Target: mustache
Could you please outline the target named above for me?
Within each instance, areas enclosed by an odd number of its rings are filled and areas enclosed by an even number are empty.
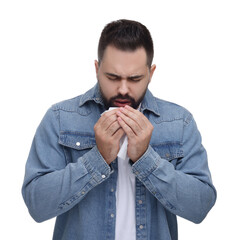
[[[110,101],[115,101],[117,99],[128,100],[132,102],[135,102],[135,99],[129,96],[128,94],[124,95],[119,94],[115,96],[111,98],[110,97]]]

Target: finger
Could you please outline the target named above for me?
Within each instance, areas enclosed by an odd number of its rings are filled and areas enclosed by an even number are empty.
[[[123,137],[125,133],[123,129],[121,128],[119,128],[114,134],[114,136],[113,134],[114,139],[119,140]]]
[[[118,111],[118,108],[114,108],[116,109],[108,110],[101,114],[103,115],[100,116],[104,116],[108,117],[114,114],[115,114],[116,111]]]
[[[131,127],[126,124],[124,120],[120,117],[117,118],[120,125],[126,134],[128,138],[132,138],[136,136],[135,132],[133,131]]]
[[[115,115],[115,112],[118,110],[116,109],[108,111],[107,111],[101,114],[101,116],[99,120],[98,120],[100,123],[101,124],[107,120],[105,119],[107,119]]]
[[[100,119],[99,119],[97,123],[98,123],[98,126],[104,130],[107,130],[109,126],[115,122],[116,121],[117,121],[116,113],[114,112],[117,112],[113,110],[113,111],[108,112],[103,114]]]
[[[118,111],[117,114],[132,130],[132,132],[133,130],[135,134],[138,135],[138,132],[139,134],[141,130],[142,130],[138,123],[129,117]]]
[[[140,128],[145,129],[147,127],[149,120],[138,110],[136,110],[130,107],[125,106],[125,108],[121,108],[120,111],[127,116],[136,122],[140,127]]]
[[[113,136],[118,130],[118,129],[122,128],[121,127],[118,121],[117,122],[117,118],[116,116],[116,121],[115,121],[106,129],[106,133],[111,136]]]

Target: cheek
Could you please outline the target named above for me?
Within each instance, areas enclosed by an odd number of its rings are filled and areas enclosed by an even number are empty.
[[[144,83],[140,83],[138,86],[136,85],[132,87],[132,91],[131,95],[135,98],[135,100],[139,99],[144,93],[145,92],[148,85]]]
[[[103,81],[99,83],[103,94],[104,94],[105,98],[110,99],[112,97],[116,94],[115,86],[109,82],[107,81]]]

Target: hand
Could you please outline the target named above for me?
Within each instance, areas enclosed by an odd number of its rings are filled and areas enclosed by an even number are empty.
[[[119,151],[120,140],[121,138],[124,134],[124,132],[119,123],[117,120],[117,116],[116,113],[117,109],[115,109],[110,111],[103,114],[97,122],[94,127],[95,136],[97,147],[102,156],[108,164],[115,160]]]
[[[149,120],[139,111],[134,109],[129,106],[125,106],[124,108],[120,108],[119,111],[117,110],[118,121],[120,125],[126,134],[128,138],[128,146],[127,153],[130,159],[134,162],[136,162],[146,151],[149,145],[150,140],[152,135],[153,127]]]

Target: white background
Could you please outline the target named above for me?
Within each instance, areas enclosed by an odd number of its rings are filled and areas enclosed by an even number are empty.
[[[209,156],[209,164],[218,194],[217,202],[202,224],[197,225],[179,218],[179,240],[218,239],[241,239],[240,232],[241,195],[240,190],[240,154],[241,118],[240,114],[241,46],[241,6],[240,1],[229,0],[175,1],[132,0],[108,1],[62,1],[44,0],[40,1],[26,0],[19,1],[4,0],[0,1],[0,64],[1,144],[1,172],[0,176],[1,202],[1,239],[51,239],[54,225],[54,219],[40,224],[34,222],[29,215],[22,199],[21,192],[25,164],[34,133],[46,110],[54,103],[83,93],[95,84],[94,60],[96,59],[97,45],[100,33],[106,23],[121,18],[126,18],[140,21],[148,27],[152,34],[155,46],[155,54],[154,63],[158,66],[149,88],[157,97],[178,103],[192,112],[196,120]]]

